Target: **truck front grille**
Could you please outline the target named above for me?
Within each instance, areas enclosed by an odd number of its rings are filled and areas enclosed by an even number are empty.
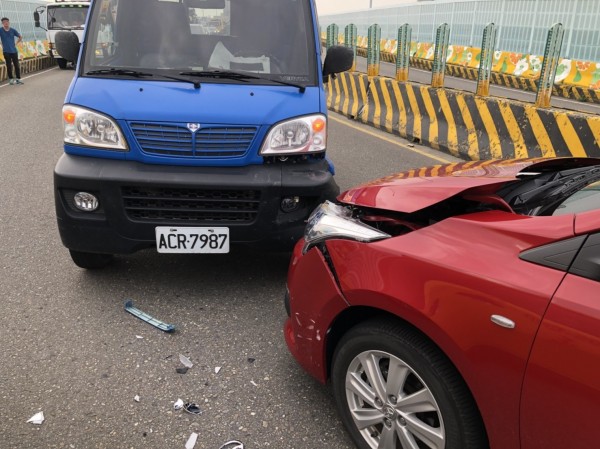
[[[189,130],[186,124],[170,124],[131,122],[130,127],[139,145],[144,153],[154,155],[191,158],[232,158],[245,156],[252,144],[257,132],[257,127],[233,127],[213,125],[202,125],[194,134]]]
[[[246,190],[207,190],[186,188],[122,187],[122,193],[126,214],[132,221],[146,221],[158,223],[216,223],[249,223],[255,220],[258,213],[260,198],[260,191]]]

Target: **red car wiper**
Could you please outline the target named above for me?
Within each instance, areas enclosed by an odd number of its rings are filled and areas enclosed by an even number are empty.
[[[562,171],[554,173],[545,183],[525,192],[519,194],[510,202],[513,209],[517,212],[526,212],[532,215],[543,215],[553,211],[555,207],[567,198],[593,182],[600,181],[600,166],[588,167]]]

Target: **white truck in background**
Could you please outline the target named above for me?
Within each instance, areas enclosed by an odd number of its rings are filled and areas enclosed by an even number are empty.
[[[56,48],[56,34],[60,31],[68,31],[77,35],[79,42],[81,42],[83,36],[85,23],[90,4],[90,0],[78,0],[74,1],[66,0],[51,0],[47,5],[41,6],[35,9],[34,16],[35,26],[45,30],[50,50],[50,56],[55,59],[60,69],[66,69],[69,62],[75,64],[76,62],[71,55],[60,55]],[[40,17],[45,11],[45,27],[40,24]]]

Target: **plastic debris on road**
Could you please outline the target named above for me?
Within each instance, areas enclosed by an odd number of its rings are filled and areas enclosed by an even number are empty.
[[[194,449],[198,436],[198,434],[194,432],[194,433],[191,434],[185,445],[185,449]]]
[[[45,419],[43,411],[40,411],[31,417],[27,422],[27,423],[31,423],[37,425],[41,425],[44,421]]]
[[[129,313],[144,321],[153,326],[165,332],[171,333],[175,331],[175,326],[156,319],[133,306],[133,301],[128,299],[125,303],[125,310]]]
[[[244,444],[236,440],[231,440],[233,441],[230,441],[221,446],[219,449],[244,449]]]
[[[192,368],[193,366],[193,364],[189,358],[181,354],[179,354],[179,359],[182,364],[187,368]]]
[[[180,367],[175,369],[178,374],[186,374],[188,370],[188,368],[186,367]]]
[[[139,402],[140,402],[140,397],[141,396],[137,395],[134,397],[134,401]]]
[[[174,404],[174,408],[175,410],[179,410],[183,409],[184,405],[184,403],[182,399],[178,399]]]
[[[218,374],[220,372],[221,368],[220,366],[214,368],[216,369],[214,370],[215,374]]]
[[[198,405],[199,404],[193,403],[185,403],[183,407],[184,410],[189,413],[195,415],[201,415],[202,411]]]

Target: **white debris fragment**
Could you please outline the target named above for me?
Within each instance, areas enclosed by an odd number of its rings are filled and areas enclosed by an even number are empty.
[[[138,335],[136,335],[136,338],[138,339],[142,339],[145,337]]]
[[[218,374],[220,371],[222,367],[218,366],[219,367],[215,367],[215,374]]]
[[[196,443],[198,436],[198,434],[194,432],[194,433],[191,434],[188,440],[185,445],[185,449],[193,449]]]
[[[177,410],[181,410],[183,408],[184,404],[183,400],[179,398],[174,404],[174,409]]]
[[[252,380],[251,381],[250,380],[251,384],[255,386],[256,387],[258,387],[258,384]]]
[[[28,423],[36,424],[37,425],[41,425],[44,421],[45,419],[43,411],[41,411],[32,416],[27,422]]]
[[[191,368],[193,365],[193,364],[189,358],[181,354],[179,354],[179,358],[182,364],[187,368]]]
[[[137,394],[134,398],[134,399],[136,402],[140,402],[140,396],[138,395]]]

